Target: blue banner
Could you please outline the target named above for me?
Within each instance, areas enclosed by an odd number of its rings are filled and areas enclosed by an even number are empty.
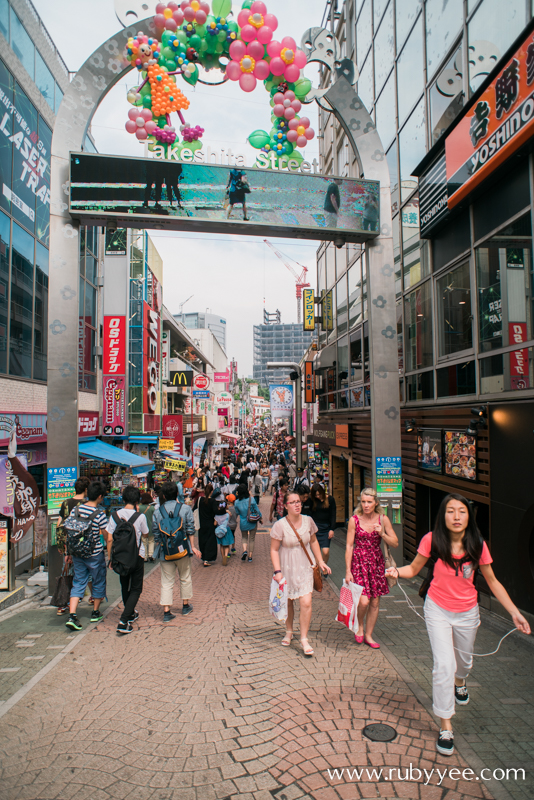
[[[293,385],[290,383],[269,384],[271,415],[273,419],[291,417],[294,403],[293,394]]]

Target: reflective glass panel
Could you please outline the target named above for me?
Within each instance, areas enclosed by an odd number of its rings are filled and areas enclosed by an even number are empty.
[[[412,175],[412,171],[422,159],[425,154],[425,125],[424,100],[422,99],[411,116],[399,135],[400,162],[401,174],[401,200],[406,199],[417,186],[417,179]]]
[[[395,92],[395,82],[394,73],[392,72],[386,83],[382,92],[376,103],[376,127],[384,147],[388,147],[396,132]]]
[[[28,34],[24,26],[14,11],[10,6],[10,33],[11,39],[10,44],[16,55],[32,79],[33,80],[35,76],[35,48],[32,40]]]
[[[47,350],[48,328],[48,286],[49,264],[49,251],[37,242],[36,249],[35,292],[34,335],[34,351],[33,374],[34,380],[47,381]]]
[[[424,89],[423,50],[422,21],[420,19],[410,35],[398,59],[397,66],[398,108],[399,124],[401,124],[407,116]]]
[[[534,348],[530,347],[503,354],[497,354],[480,360],[480,394],[488,394],[505,391],[517,391],[534,388]]]
[[[469,270],[469,263],[466,262],[437,280],[436,285],[436,292],[438,311],[438,344],[439,356],[446,356],[472,347],[472,326],[471,293]]]
[[[63,98],[63,93],[58,84],[56,82],[55,87],[55,113],[57,114]]]
[[[375,36],[374,47],[375,71],[375,86],[376,94],[379,94],[390,71],[393,65],[394,55],[393,9],[393,4],[391,1]],[[375,1],[375,12],[376,10],[376,0]]]
[[[39,193],[36,200],[36,233],[37,237],[45,246],[49,246],[50,210],[50,205],[48,201],[43,202],[42,195],[43,184],[40,184]],[[47,188],[50,186],[50,166],[51,160],[50,156],[52,139],[52,133],[50,129],[46,124],[41,116],[39,116],[39,138],[43,145],[42,155],[46,165],[42,179]]]
[[[9,42],[9,5],[8,0],[0,0],[0,31],[6,40]]]
[[[361,279],[361,260],[357,260],[348,270],[348,296],[349,318],[349,327],[351,328],[362,320],[362,305],[361,292],[362,288]]]
[[[468,39],[469,79],[470,87],[473,92],[477,89],[521,32],[526,23],[525,12],[525,4],[520,2],[504,3],[499,0],[484,0],[468,24]]]
[[[399,374],[402,374],[404,370],[403,345],[403,332],[402,309],[402,301],[403,300],[399,299],[396,304],[397,328],[397,338],[398,356]]]
[[[397,213],[399,208],[398,172],[398,162],[396,141],[385,155],[388,163],[390,178],[392,213],[393,214]]]
[[[401,50],[407,36],[413,25],[417,15],[421,9],[423,4],[422,0],[396,0],[396,35],[397,53]]]
[[[406,380],[407,401],[428,400],[434,398],[434,373],[431,371],[409,376]]]
[[[432,145],[438,140],[456,117],[463,105],[464,100],[463,83],[463,61],[462,48],[460,47],[446,65],[429,91],[429,96],[432,138]]]
[[[11,269],[11,282],[9,368],[10,375],[31,378],[32,345],[34,277],[34,238],[13,222],[12,264]]]
[[[349,340],[347,335],[338,340],[337,351],[338,355],[337,360],[338,387],[343,388],[347,387],[349,382]]]
[[[460,32],[463,24],[463,0],[426,0],[426,28],[427,80],[431,78],[445,55],[452,45],[455,39]]]
[[[4,213],[0,212],[0,373],[6,373],[7,369],[7,336],[8,314],[9,261],[10,247],[10,220]]]
[[[53,111],[54,111],[54,86],[55,82],[53,76],[43,59],[38,50],[36,50],[35,73],[35,83]]]
[[[366,0],[363,4],[357,21],[356,28],[357,61],[358,65],[363,65],[371,44],[373,34],[372,15],[372,0]]]
[[[405,325],[405,341],[406,371],[432,366],[433,361],[432,328],[431,288],[430,281],[429,280],[405,297],[404,321]]]
[[[347,301],[347,280],[345,275],[337,284],[336,288],[337,306],[337,320],[338,336],[348,330]]]
[[[362,101],[369,111],[373,105],[374,96],[373,81],[373,61],[370,56],[361,70],[358,82],[358,93]]]
[[[459,396],[475,394],[476,390],[475,365],[475,361],[470,361],[448,366],[437,370],[437,397]]]
[[[12,187],[20,202],[12,203],[11,213],[24,227],[33,232],[35,228],[36,187],[39,183],[38,177],[23,155],[25,148],[30,151],[30,157],[38,163],[39,154],[30,137],[38,132],[38,113],[18,83],[15,82],[14,103],[21,117],[20,121],[16,115],[11,115],[11,124],[21,144],[25,143],[19,150],[14,146],[13,154],[14,162]],[[23,131],[23,119],[26,126]]]
[[[363,365],[362,342],[362,332],[360,327],[350,335],[350,347],[351,369],[350,378],[351,382],[359,382],[363,380]]]

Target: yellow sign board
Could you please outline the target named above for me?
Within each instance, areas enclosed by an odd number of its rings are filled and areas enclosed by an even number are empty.
[[[171,450],[171,452],[174,448],[174,442],[175,440],[171,438],[160,438],[159,441],[158,449],[161,451],[166,450]]]
[[[328,331],[333,330],[333,294],[332,289],[323,293],[322,300],[322,329]]]
[[[164,470],[169,471],[185,472],[187,465],[186,461],[177,460],[169,458],[165,460],[164,465]]]
[[[306,331],[311,331],[315,329],[315,295],[313,289],[303,289],[303,329]]]

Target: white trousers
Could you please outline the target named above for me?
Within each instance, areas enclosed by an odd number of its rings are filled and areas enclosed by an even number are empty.
[[[424,615],[433,655],[433,710],[435,715],[442,719],[450,719],[455,713],[455,701],[454,692],[455,678],[466,679],[472,667],[472,656],[477,630],[480,624],[479,609],[478,605],[465,612],[456,612],[448,611],[438,605],[427,596],[424,605]]]
[[[193,596],[193,592],[191,572],[191,560],[188,555],[180,559],[169,561],[160,561],[161,575],[161,584],[160,605],[165,606],[172,606],[173,600],[173,590],[177,571],[180,582],[180,592],[182,600],[190,600]]]

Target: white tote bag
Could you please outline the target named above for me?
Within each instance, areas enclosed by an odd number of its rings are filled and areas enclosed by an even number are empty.
[[[360,597],[364,588],[352,582],[347,584],[344,579],[340,592],[340,596],[338,610],[335,620],[344,624],[354,633],[358,630],[357,615],[357,609]]]

